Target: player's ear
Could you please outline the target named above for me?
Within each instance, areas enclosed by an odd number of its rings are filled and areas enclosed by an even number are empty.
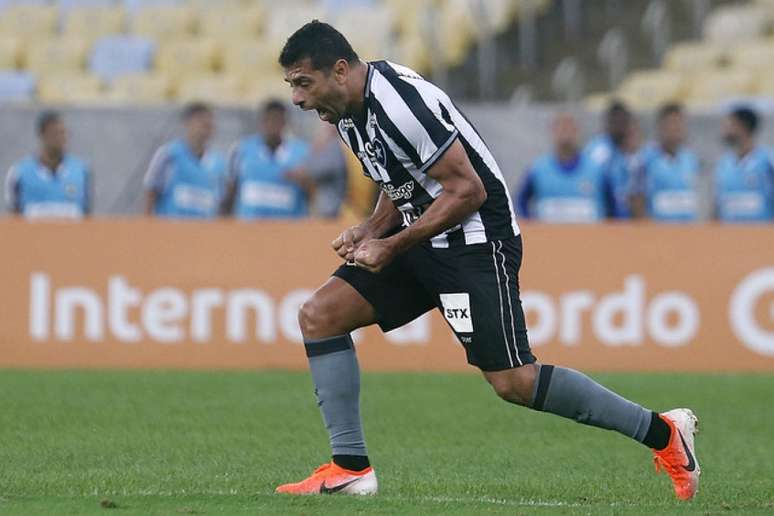
[[[346,59],[338,59],[334,64],[332,70],[334,78],[338,84],[342,84],[346,82],[350,69],[349,64]]]

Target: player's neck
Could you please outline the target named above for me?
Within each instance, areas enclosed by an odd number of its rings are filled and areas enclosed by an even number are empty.
[[[368,77],[368,65],[362,61],[358,61],[351,69],[352,80],[349,84],[348,92],[349,98],[346,109],[347,114],[355,118],[359,118],[362,116],[365,97],[366,84]]]
[[[56,173],[57,169],[63,160],[63,152],[43,148],[40,153],[39,160],[46,168],[48,168],[52,173]]]
[[[187,140],[187,144],[191,151],[197,158],[201,158],[204,154],[206,149],[206,142],[199,141],[189,138]]]
[[[752,152],[755,146],[754,141],[751,139],[740,143],[737,152],[738,158],[742,159],[748,155]]]

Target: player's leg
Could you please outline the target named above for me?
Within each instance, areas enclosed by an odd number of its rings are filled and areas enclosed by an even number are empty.
[[[397,261],[377,275],[353,267],[343,266],[299,310],[299,319],[319,406],[329,435],[333,461],[317,469],[309,478],[297,483],[283,485],[277,488],[278,492],[294,494],[334,493],[357,494],[376,494],[377,488],[375,473],[371,468],[363,435],[359,406],[360,374],[355,351],[349,331],[378,322],[385,332],[407,323],[431,308],[433,304],[415,286]]]
[[[699,465],[689,472],[679,466],[694,464],[693,436],[697,419],[688,409],[680,409],[661,415],[626,399],[601,385],[582,373],[569,368],[535,363],[526,338],[526,326],[519,296],[518,273],[521,261],[521,248],[519,240],[492,243],[493,263],[499,278],[498,287],[505,301],[500,303],[502,318],[503,338],[513,338],[508,354],[501,354],[499,361],[504,367],[491,367],[498,362],[497,351],[501,346],[480,345],[482,349],[473,351],[486,367],[482,367],[484,375],[495,391],[504,400],[537,410],[551,413],[585,424],[618,432],[650,447],[672,477],[678,497],[692,498],[698,484]],[[501,340],[490,333],[494,341]],[[512,356],[519,362],[513,365]],[[511,324],[511,332],[506,331]]]

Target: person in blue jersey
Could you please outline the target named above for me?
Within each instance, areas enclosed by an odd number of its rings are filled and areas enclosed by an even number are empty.
[[[642,150],[640,156],[640,176],[638,190],[644,198],[645,211],[650,219],[661,222],[696,222],[699,217],[699,206],[698,183],[701,169],[699,160],[695,153],[685,146],[685,118],[681,104],[670,103],[661,107],[657,116],[658,138]]]
[[[771,222],[774,218],[774,171],[769,151],[756,143],[756,134],[759,128],[759,117],[755,111],[746,107],[739,107],[731,112],[725,121],[723,131],[723,139],[729,149],[721,158],[717,164],[715,172],[715,191],[716,215],[720,221],[735,223],[750,223]]]
[[[621,102],[615,101],[610,104],[605,114],[605,132],[591,139],[583,150],[583,154],[608,177],[614,197],[614,204],[613,217],[621,219],[628,219],[632,217],[631,198],[633,191],[632,164],[632,149],[636,124],[628,108]]]
[[[195,102],[186,106],[183,110],[184,137],[166,143],[159,148],[152,159],[144,179],[146,194],[145,214],[168,218],[197,219],[211,219],[217,217],[223,196],[226,171],[226,161],[222,154],[212,150],[208,146],[215,129],[214,115],[211,108],[205,103]]]
[[[301,168],[308,156],[310,149],[306,141],[287,135],[287,108],[280,100],[270,100],[261,109],[260,123],[261,133],[245,137],[233,146],[229,158],[229,182],[226,206],[226,211],[231,211],[236,218],[244,219],[281,218],[285,219],[306,217],[309,213],[309,200],[314,190],[314,180]]]
[[[543,222],[560,223],[592,223],[601,221],[613,212],[614,206],[609,180],[600,167],[594,165],[589,158],[581,153],[579,147],[579,129],[575,119],[571,114],[561,113],[554,119],[552,127],[554,150],[550,153],[538,158],[529,170],[516,197],[521,216]]]
[[[39,115],[36,124],[40,145],[38,153],[24,158],[12,165],[8,172],[5,185],[6,201],[12,212],[29,219],[42,218],[55,218],[78,219],[88,216],[91,210],[92,188],[92,173],[84,161],[67,152],[68,134],[61,115],[54,111],[45,111]]]

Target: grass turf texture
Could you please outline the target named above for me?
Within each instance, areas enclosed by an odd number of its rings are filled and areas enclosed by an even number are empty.
[[[330,496],[295,498],[271,493],[278,483],[302,478],[328,459],[327,441],[306,373],[74,372],[0,371],[0,513],[9,514],[473,514],[578,513],[651,514],[675,511],[699,513],[774,512],[774,412],[771,401],[774,376],[654,374],[594,375],[597,379],[626,396],[660,410],[681,406],[691,406],[700,417],[699,452],[703,473],[701,491],[693,503],[676,502],[666,475],[655,476],[647,449],[620,436],[498,401],[480,377],[471,375],[365,374],[363,380],[365,432],[380,481],[381,494],[373,499]]]

